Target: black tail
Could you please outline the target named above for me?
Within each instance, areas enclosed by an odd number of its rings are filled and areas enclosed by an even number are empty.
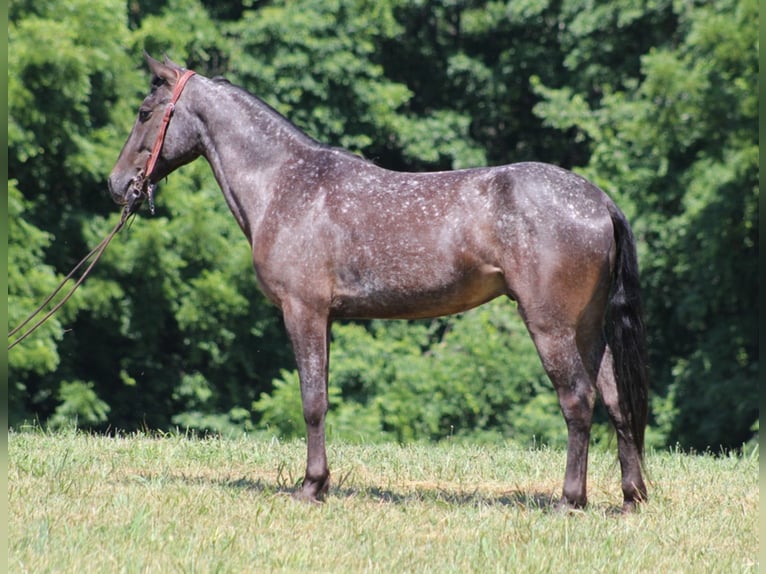
[[[645,432],[648,416],[648,393],[649,379],[647,346],[640,291],[639,270],[634,236],[624,214],[610,201],[609,210],[613,222],[617,251],[610,304],[609,319],[607,323],[607,339],[613,355],[615,375],[619,398],[619,405],[622,416],[627,421],[639,454],[643,457]]]

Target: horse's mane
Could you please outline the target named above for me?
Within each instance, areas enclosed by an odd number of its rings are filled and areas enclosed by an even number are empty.
[[[273,117],[282,123],[286,124],[291,128],[294,133],[298,134],[309,143],[314,146],[338,153],[346,154],[358,160],[369,162],[366,158],[342,148],[323,143],[317,140],[305,132],[272,106],[260,98],[241,86],[235,84],[223,76],[218,75],[211,78],[212,81],[218,84],[223,84],[230,88],[246,101],[255,106],[265,110]]]
[[[281,123],[287,124],[292,130],[316,145],[323,145],[310,136],[292,122],[272,106],[243,87],[233,83],[223,76],[216,76],[210,79],[218,84],[224,84],[238,95],[243,101],[264,111]]]

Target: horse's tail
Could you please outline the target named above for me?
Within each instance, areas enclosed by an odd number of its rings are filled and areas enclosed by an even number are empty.
[[[623,213],[610,201],[608,207],[613,223],[616,246],[616,262],[613,276],[609,315],[606,331],[608,343],[612,351],[620,411],[630,428],[634,442],[640,456],[643,456],[645,431],[648,417],[648,390],[649,382],[647,346],[640,290],[639,271],[634,235]]]

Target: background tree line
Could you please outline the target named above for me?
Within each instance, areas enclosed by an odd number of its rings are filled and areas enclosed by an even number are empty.
[[[11,0],[9,7],[9,259],[9,325],[16,325],[114,224],[119,212],[106,194],[106,179],[149,85],[141,50],[170,57],[206,75],[223,74],[267,101],[318,140],[351,149],[390,169],[427,170],[538,160],[578,170],[611,194],[630,218],[639,241],[653,378],[651,442],[700,449],[737,448],[757,433],[758,7],[756,0],[613,2],[574,0],[298,0],[294,1],[130,0]],[[160,186],[155,217],[144,213],[116,240],[83,288],[42,331],[9,352],[9,412],[11,425],[33,418],[54,426],[74,424],[98,430],[183,427],[216,432],[264,429],[286,436],[303,434],[297,375],[280,317],[256,289],[247,243],[229,213],[207,165],[202,160],[179,170]],[[452,436],[560,443],[566,431],[552,390],[512,303],[499,301],[460,316],[421,322],[350,322],[333,326],[330,433],[350,440],[419,440]],[[596,440],[606,436],[604,417],[599,413]]]

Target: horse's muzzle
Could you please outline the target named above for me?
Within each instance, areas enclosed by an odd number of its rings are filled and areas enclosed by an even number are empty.
[[[119,205],[123,205],[127,204],[128,200],[127,196],[133,188],[132,181],[125,185],[112,174],[108,179],[108,188],[114,202]]]
[[[149,183],[141,173],[131,178],[127,183],[122,182],[113,175],[109,177],[108,182],[109,190],[113,200],[119,205],[123,206],[127,206],[130,213],[134,213],[140,207],[144,200],[148,195],[147,188]]]

